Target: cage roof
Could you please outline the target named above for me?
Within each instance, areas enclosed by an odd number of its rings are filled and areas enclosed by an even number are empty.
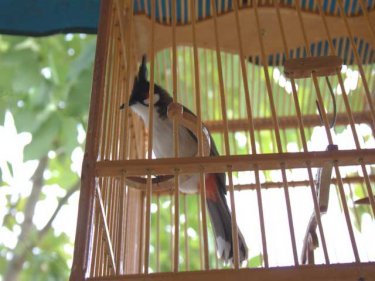
[[[37,36],[58,33],[77,32],[96,33],[98,24],[100,0],[51,0],[47,1],[41,0],[2,0],[0,3],[0,33],[6,34],[23,35],[32,35]],[[170,21],[172,14],[167,4],[172,0],[155,0],[156,14],[156,19],[160,22]],[[189,14],[188,1],[184,0],[176,0],[177,14],[177,21],[182,24],[189,22]],[[197,4],[198,8],[198,18],[203,19],[211,15],[210,0],[198,0]],[[150,8],[151,0],[134,0],[134,13],[144,13],[151,15]],[[358,0],[345,0],[344,3],[347,14],[354,16],[362,13]],[[216,0],[219,13],[227,12],[233,9],[233,0]],[[323,0],[323,8],[325,12],[332,15],[340,12],[336,10],[336,0]],[[301,8],[304,10],[314,11],[316,9],[314,0],[301,0]],[[292,7],[295,5],[295,0],[281,0],[281,5]],[[259,5],[271,5],[273,1],[267,0],[259,0]],[[373,8],[375,0],[364,1],[369,9]],[[243,0],[243,2],[248,2],[251,0]]]
[[[51,0],[47,1],[41,0],[1,0],[0,5],[0,33],[6,34],[40,36],[61,33],[79,32],[84,33],[96,33],[98,22],[100,6],[100,0]],[[155,0],[155,17],[157,22],[170,25],[172,17],[171,0]],[[187,0],[176,0],[177,20],[178,25],[188,24],[191,20],[191,11]],[[335,46],[338,50],[338,55],[343,58],[345,64],[352,64],[354,60],[353,54],[347,47],[348,38],[334,38]],[[211,0],[197,0],[197,19],[202,20],[211,17]],[[344,0],[344,8],[348,16],[355,17],[363,14],[359,0]],[[360,49],[365,49],[363,63],[373,62],[374,50],[369,42],[361,38],[354,38]],[[134,0],[134,14],[144,14],[151,17],[151,0]],[[323,56],[329,53],[328,41],[312,42],[311,49],[313,56]],[[340,11],[337,7],[337,0],[322,0],[324,12],[330,15],[340,15]],[[224,14],[234,9],[232,0],[216,0],[216,4],[219,14]],[[312,0],[300,0],[302,11],[318,13],[316,1]],[[277,54],[270,54],[267,62],[271,65],[276,65],[285,58]],[[296,0],[280,0],[280,5],[286,8],[295,8]],[[302,57],[306,56],[304,48],[298,48],[290,51],[295,53],[295,57]],[[258,0],[258,6],[265,7],[273,5],[271,0]],[[363,1],[369,10],[374,10],[375,0]],[[258,65],[260,57],[253,57],[249,59]],[[252,5],[252,0],[241,0],[245,3]]]

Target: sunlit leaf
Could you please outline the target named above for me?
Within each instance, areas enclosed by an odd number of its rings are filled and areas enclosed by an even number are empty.
[[[6,162],[8,169],[9,172],[12,177],[14,176],[13,169],[13,168],[12,164],[7,161]]]
[[[248,265],[250,267],[258,267],[262,265],[262,262],[263,258],[262,254],[260,254],[258,255],[253,257],[249,260]]]

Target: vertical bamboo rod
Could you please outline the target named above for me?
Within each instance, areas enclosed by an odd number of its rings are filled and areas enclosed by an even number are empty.
[[[238,5],[237,0],[233,1],[234,7],[238,42],[239,52],[239,57],[243,81],[245,100],[247,115],[247,119],[251,144],[252,154],[255,155],[257,154],[254,130],[253,118],[252,107],[251,105],[247,71],[245,63],[245,59],[243,48],[242,34],[240,22],[239,18]],[[262,248],[265,265],[266,269],[269,266],[268,261],[268,256],[266,235],[265,228],[264,216],[261,189],[259,175],[259,171],[256,167],[254,170],[255,174],[256,185],[258,204],[258,211],[259,215],[261,232],[262,242]]]
[[[121,62],[113,59],[120,57],[121,47],[120,49],[121,38],[119,30],[119,19],[115,16],[113,20],[114,26],[114,39],[113,43],[114,45],[112,60],[114,60],[114,71],[110,81],[109,82],[112,87],[111,95],[112,99],[109,105],[110,119],[109,123],[110,125],[110,130],[106,140],[108,144],[108,159],[114,160],[118,159],[118,147],[117,143],[119,139],[118,133],[119,129],[118,123],[119,119],[119,114],[120,84]],[[110,241],[113,253],[111,261],[108,271],[117,274],[116,260],[117,254],[116,250],[117,234],[115,214],[115,210],[117,206],[117,201],[115,196],[116,190],[116,186],[114,178],[111,178],[106,181],[105,189],[108,189],[106,200],[107,212],[106,211],[107,218],[102,218],[107,220]],[[114,4],[113,8],[115,13],[119,8]]]
[[[117,77],[119,67],[117,63],[113,59],[116,55],[117,47],[116,43],[118,39],[116,32],[117,28],[116,23],[116,17],[113,17],[112,22],[111,34],[112,32],[111,41],[111,53],[109,58],[108,58],[111,62],[110,74],[108,78],[108,103],[105,109],[108,113],[106,122],[107,130],[106,134],[103,137],[105,148],[105,155],[106,159],[110,160],[114,159],[112,150],[113,146],[112,143],[114,139],[114,132],[115,128],[114,127],[115,115],[114,111],[118,111],[114,107],[116,102],[117,90]],[[115,11],[115,7],[111,8]]]
[[[257,1],[254,1],[254,8],[255,18],[258,36],[259,41],[261,49],[261,54],[263,65],[266,81],[267,91],[270,103],[272,117],[275,130],[275,134],[277,147],[277,150],[280,154],[283,151],[280,138],[280,132],[276,112],[272,91],[270,79],[268,69],[268,64],[261,32],[261,30],[258,12]],[[286,178],[283,177],[284,188],[284,192],[286,203],[290,235],[291,239],[294,264],[298,266],[298,259],[296,246],[295,235],[292,213],[289,196],[289,192],[287,183]],[[281,163],[280,167],[282,170],[284,176],[285,171],[285,167],[283,163]]]
[[[113,222],[113,228],[112,232],[113,238],[113,251],[115,256],[115,260],[116,274],[120,273],[117,264],[121,264],[120,260],[119,251],[119,236],[118,238],[119,230],[119,218],[118,214],[119,210],[119,187],[119,182],[116,178],[113,182],[112,180],[113,195],[112,197],[114,200],[114,202],[112,210]]]
[[[201,56],[199,57],[203,57],[203,66],[204,64],[203,73],[203,82],[204,88],[203,92],[204,94],[203,96],[205,100],[205,108],[207,109],[205,113],[205,119],[212,120],[214,120],[214,118],[210,116],[210,112],[212,112],[212,109],[210,109],[210,104],[212,107],[212,103],[210,102],[209,101],[209,92],[208,75],[208,71],[207,54],[207,50],[205,49],[203,50],[201,50]]]
[[[111,255],[111,258],[112,263],[109,263],[109,271],[115,273],[116,275],[117,271],[116,264],[115,257],[116,259],[115,244],[115,234],[114,230],[115,226],[114,221],[114,212],[115,202],[113,202],[113,194],[115,193],[115,189],[113,183],[113,178],[109,178],[107,182],[107,186],[105,187],[108,191],[105,198],[106,202],[105,201],[106,207],[106,217],[108,228],[110,241],[107,241],[111,243],[112,251],[113,255]]]
[[[116,184],[117,193],[116,196],[117,206],[115,215],[116,223],[116,245],[115,249],[116,253],[116,264],[117,274],[123,274],[123,251],[122,253],[123,245],[123,239],[122,239],[124,219],[124,205],[123,201],[124,197],[124,189],[122,185],[121,184],[121,178],[115,180]]]
[[[204,224],[203,219],[201,208],[203,199],[204,200],[206,200],[207,199],[202,196],[206,193],[201,191],[198,195],[197,198],[197,204],[198,210],[197,214],[198,218],[198,222],[202,221],[202,223],[198,223],[198,230],[199,248],[200,268],[201,269],[205,269],[207,265],[205,262],[204,252],[203,248],[203,242],[202,235],[203,237],[202,225]],[[203,187],[202,185],[202,191],[204,186]]]
[[[154,96],[154,71],[155,49],[155,18],[156,14],[155,9],[155,1],[151,1],[151,21],[150,25],[151,30],[150,49],[150,66],[149,99],[149,113],[148,136],[148,142],[147,159],[152,159],[153,133],[153,128]],[[149,269],[149,260],[150,238],[150,219],[151,221],[150,213],[151,201],[152,189],[152,185],[151,170],[147,176],[146,204],[145,231],[145,236],[144,265],[143,272],[148,275]]]
[[[154,63],[155,49],[154,45],[155,37],[155,20],[154,1],[151,1],[151,5],[152,17],[150,25],[151,30],[150,49],[150,70],[149,93],[149,113],[148,136],[148,140],[147,159],[152,159],[153,131],[153,123],[154,101]]]
[[[167,14],[166,19],[168,26],[170,23],[170,19],[169,14],[170,16],[170,10],[169,12],[170,5],[165,5],[166,7],[166,16]]]
[[[195,12],[194,12],[192,16],[192,29],[193,47],[193,51],[195,82],[195,95],[197,114],[197,126],[198,156],[202,156],[203,154],[203,141],[202,128],[201,105],[200,80],[199,73],[200,68],[199,64],[197,44],[196,37],[196,19]],[[195,1],[191,1],[191,10],[194,11],[196,9],[195,5]]]
[[[159,19],[162,18],[163,13],[162,6],[162,1],[157,1],[158,3],[158,8],[157,6],[158,9]],[[164,22],[162,21],[160,20],[160,22]],[[163,20],[165,20],[164,18]]]
[[[363,0],[359,0],[359,3],[362,10],[364,17],[365,15],[366,22],[372,38],[373,44],[374,47],[375,45],[375,32],[373,24],[371,23],[367,9],[367,8],[364,1]]]
[[[351,104],[354,112],[359,110],[363,110],[364,106],[367,102],[366,103],[366,98],[365,96],[361,94],[361,97],[363,98],[358,98],[353,102]],[[361,58],[360,58],[364,63],[365,65],[369,65],[371,64],[370,59],[371,56],[370,56],[369,52],[366,52],[365,44],[364,42],[363,47],[360,53]],[[371,85],[372,84],[371,77],[372,77],[371,72],[371,67],[367,67],[367,69],[365,69],[366,73],[366,79],[368,83],[370,89],[372,88]],[[369,45],[370,47],[370,43],[368,43]],[[369,124],[370,126],[372,125],[370,124]]]
[[[238,73],[237,77],[238,89],[238,96],[239,98],[238,105],[237,109],[239,113],[239,118],[241,119],[245,119],[246,117],[245,118],[246,105],[245,107],[243,106],[245,97],[246,93],[245,95],[244,87],[241,88],[241,84],[243,79],[240,74],[242,74],[241,58],[239,58],[240,65],[239,63],[238,68]],[[248,75],[247,77],[248,71],[248,66],[247,68],[248,63],[246,64],[245,65],[246,79],[248,79]],[[251,146],[250,142],[246,142],[248,143],[248,149],[247,153],[250,153],[250,146]],[[250,131],[248,137],[250,138]],[[243,89],[243,93],[242,95],[242,91]]]
[[[122,246],[121,253],[121,261],[122,273],[123,275],[126,271],[126,247],[128,246],[126,242],[128,237],[128,232],[129,222],[128,218],[129,214],[128,215],[129,197],[129,189],[127,185],[125,185],[125,175],[124,173],[121,177],[121,186],[124,190],[122,200],[123,204],[122,209],[124,213],[124,221],[122,225],[122,233],[121,240],[122,238],[121,245]]]
[[[155,0],[150,1],[150,2],[148,1],[140,0],[144,2],[144,10],[146,14],[146,15],[150,15],[151,18],[153,16],[151,15],[155,12],[154,11],[152,8],[152,3],[150,8],[149,6],[149,3],[152,2],[155,2]]]
[[[126,34],[128,34],[124,39],[127,53],[122,55],[126,58],[126,67],[123,79],[124,82],[122,88],[122,103],[127,104],[129,99],[130,85],[131,78],[130,77],[132,69],[132,50],[133,28],[133,3],[125,2],[124,10],[127,21],[126,30]],[[119,253],[120,257],[117,266],[120,274],[124,274],[125,264],[125,256],[126,247],[125,243],[126,239],[127,220],[126,219],[127,215],[125,214],[127,210],[127,187],[125,183],[125,172],[121,178],[120,189],[121,187],[120,200],[120,210],[119,219],[122,225],[119,227],[120,245]],[[129,155],[130,127],[129,116],[130,114],[128,106],[125,106],[121,116],[120,128],[123,130],[120,133],[120,159],[128,159]]]
[[[173,247],[174,242],[173,235],[173,229],[171,229],[170,233],[171,237],[169,240],[169,251],[171,259],[170,260],[170,270],[173,271],[173,256],[174,252]],[[170,221],[170,225],[173,226],[174,221],[173,210],[173,194],[170,195],[169,213],[170,217],[169,216]]]
[[[205,270],[209,270],[209,257],[208,240],[207,223],[206,202],[206,193],[205,176],[203,168],[202,167],[202,171],[200,173],[200,182],[201,186],[200,197],[201,214],[202,218],[202,224],[198,223],[199,227],[201,227],[201,232],[203,235],[203,240],[201,240],[201,250],[203,255],[201,258],[202,264],[202,268]]]
[[[211,104],[213,105],[212,110],[213,114],[212,115],[212,120],[217,120],[216,112],[214,109],[217,105],[218,104],[217,99],[216,83],[215,79],[214,62],[214,55],[212,51],[208,52],[210,55],[211,73],[211,86],[213,95]]]
[[[198,153],[199,156],[203,156],[203,140],[202,129],[201,104],[201,100],[199,72],[199,65],[197,44],[196,37],[196,12],[195,1],[190,1],[190,8],[192,12],[192,26],[193,48],[194,69],[195,91],[195,99],[197,114],[197,131]],[[207,216],[206,209],[207,211],[206,200],[205,175],[202,171],[200,174],[200,187],[202,219],[203,240],[204,256],[204,269],[207,270],[209,269],[208,240],[207,225]]]
[[[185,260],[185,270],[188,271],[190,270],[190,264],[189,245],[188,228],[187,201],[187,196],[185,193],[183,196],[183,211],[185,219],[184,226],[184,238],[185,238],[184,242]]]
[[[173,271],[178,273],[179,269],[179,240],[180,233],[179,229],[180,225],[179,219],[180,215],[179,208],[179,173],[178,169],[175,170],[174,181],[174,243],[173,247],[174,251],[173,258]]]
[[[123,88],[124,88],[122,84],[123,70],[126,64],[125,60],[125,56],[126,52],[124,39],[122,38],[123,28],[122,21],[119,16],[121,8],[117,1],[114,4],[114,8],[116,11],[116,19],[115,21],[117,26],[116,31],[116,38],[117,36],[116,47],[117,49],[114,58],[120,58],[116,61],[117,69],[114,94],[115,98],[113,106],[114,110],[113,112],[114,122],[112,123],[114,128],[114,132],[112,141],[113,159],[118,160],[120,159],[120,138],[121,134],[120,117],[120,111],[119,107],[121,103],[122,92]]]
[[[105,249],[108,262],[106,265],[106,271],[108,276],[112,273],[116,273],[115,264],[115,260],[114,246],[113,248],[114,242],[112,235],[113,231],[113,214],[112,209],[114,204],[111,204],[113,189],[112,182],[114,181],[110,178],[107,178],[103,187],[103,189],[107,191],[101,197],[98,191],[99,198],[102,197],[105,210],[104,216],[102,216],[103,221],[105,221],[108,227],[104,233],[105,233],[106,247]]]
[[[99,234],[99,217],[98,213],[99,211],[97,206],[95,206],[94,210],[93,208],[95,218],[94,221],[95,228],[94,229],[93,247],[92,254],[92,259],[91,261],[92,263],[90,267],[90,277],[94,277],[97,276],[97,270],[99,262],[99,245],[100,241]]]
[[[165,83],[166,89],[168,89],[169,91],[170,87],[169,76],[169,72],[167,70],[167,60],[166,62],[167,54],[167,50],[166,50],[162,52],[162,59],[164,71],[165,79]],[[168,5],[165,6],[169,7]]]
[[[180,91],[181,95],[183,93],[181,96],[181,103],[187,105],[188,107],[189,103],[189,99],[187,93],[189,93],[188,85],[187,81],[184,81],[186,80],[182,78],[182,79],[183,83],[180,83]],[[181,71],[181,73],[182,77],[187,77],[187,65],[186,60],[187,62],[186,55],[186,51],[187,47],[182,47],[183,65],[183,71]],[[182,88],[181,84],[183,84],[184,87]]]
[[[191,78],[191,83],[192,87],[190,92],[194,93],[196,92],[195,85],[196,87],[196,83],[194,82],[193,82],[195,78],[195,73],[194,69],[195,67],[193,63],[190,64]],[[190,98],[189,100],[193,101],[192,102],[191,110],[196,112],[197,111],[197,107],[196,100],[195,98]],[[194,57],[193,50],[192,48],[186,48],[188,49],[189,59],[190,62],[194,61]],[[199,82],[200,84],[200,81]]]
[[[105,274],[106,270],[106,265],[108,262],[107,256],[105,250],[105,245],[104,241],[105,239],[103,233],[104,233],[103,226],[104,224],[102,219],[100,215],[99,216],[99,223],[101,235],[100,236],[101,247],[100,248],[100,261],[98,270],[98,274],[101,276],[103,276]]]
[[[217,19],[217,9],[215,0],[211,0],[211,4],[214,26],[214,33],[216,50],[216,54],[218,66],[218,74],[219,78],[220,94],[221,108],[224,125],[224,137],[225,151],[226,155],[230,155],[228,122],[226,108],[226,102],[225,98],[223,77],[221,57],[220,51],[219,40],[218,26]],[[234,197],[234,192],[232,178],[232,174],[231,167],[228,166],[229,187],[231,206],[232,211],[231,215],[232,219],[232,228],[233,250],[234,268],[237,269],[239,268],[239,250],[238,231],[236,219],[236,211]]]
[[[127,64],[126,65],[126,71],[124,79],[124,83],[125,87],[123,87],[123,102],[127,105],[129,98],[129,94],[131,90],[130,85],[132,81],[131,77],[133,76],[132,69],[133,65],[132,62],[132,58],[133,48],[132,44],[133,40],[133,17],[134,9],[133,11],[134,6],[132,4],[128,5],[125,5],[125,12],[127,16],[127,36],[125,36],[125,43],[127,47],[126,60]],[[129,135],[129,107],[126,105],[123,111],[121,124],[123,124],[121,127],[124,129],[122,139],[123,139],[122,144],[120,148],[120,155],[122,155],[122,159],[128,159],[129,141],[129,137],[126,135]]]
[[[140,223],[140,232],[134,235],[138,236],[139,246],[137,250],[138,250],[138,274],[142,274],[143,273],[147,274],[144,269],[145,267],[145,254],[146,250],[145,235],[147,225],[145,221],[146,221],[146,217],[145,213],[147,212],[145,204],[146,200],[147,192],[149,188],[149,183],[150,179],[148,177],[146,185],[146,192],[142,191],[140,193],[140,198],[139,203],[141,204]]]
[[[151,201],[152,183],[151,173],[149,172],[147,176],[147,180],[146,201],[146,212],[145,233],[145,237],[144,244],[145,242],[144,259],[144,265],[143,272],[146,274],[150,273],[149,272],[149,259],[150,239],[150,233],[151,229],[150,224],[151,217],[150,212]]]
[[[330,264],[324,232],[321,220],[321,215],[317,198],[317,191],[316,193],[310,162],[306,162],[308,173],[312,198],[313,200],[315,216],[317,221],[319,233],[322,241],[322,246],[326,264]],[[294,78],[291,78],[292,91],[298,123],[303,148],[304,152],[308,152],[307,142],[304,127],[301,110],[300,108],[297,91]],[[276,11],[280,29],[281,36],[284,48],[286,59],[289,59],[289,55],[284,26],[283,23],[280,12],[279,4],[279,0],[273,1],[276,7]]]
[[[160,215],[161,211],[160,206],[160,195],[157,195],[156,198],[157,209],[156,218],[156,248],[155,252],[156,258],[156,272],[160,272]]]
[[[240,117],[240,111],[237,111],[235,105],[235,97],[240,97],[239,92],[235,91],[236,87],[235,86],[235,78],[234,59],[234,55],[230,54],[230,68],[228,68],[228,72],[229,80],[231,84],[232,93],[231,98],[231,109],[233,113],[233,115],[232,119],[239,119]],[[236,148],[237,146],[238,145],[233,146]],[[233,140],[234,138],[234,133],[233,135]],[[237,78],[239,76],[238,74]],[[237,154],[237,152],[234,153]]]
[[[121,207],[120,188],[120,182],[118,179],[114,179],[113,184],[115,191],[112,199],[116,202],[115,203],[113,209],[113,217],[114,223],[113,221],[114,226],[112,232],[113,230],[114,242],[115,263],[116,269],[116,274],[119,274],[119,266],[121,266],[120,245],[121,230],[120,223],[121,225],[120,217],[122,217],[118,214],[122,213]]]
[[[107,159],[109,147],[109,143],[107,139],[110,133],[110,128],[109,124],[110,116],[110,111],[107,109],[110,105],[111,97],[110,92],[111,94],[111,83],[108,83],[108,80],[111,80],[112,75],[113,71],[113,61],[109,58],[113,55],[114,41],[113,30],[114,28],[113,19],[112,19],[109,30],[110,34],[109,42],[108,51],[106,59],[108,66],[107,70],[105,74],[105,78],[107,82],[103,91],[103,108],[102,121],[100,141],[101,148],[100,151],[100,159]]]
[[[102,276],[104,271],[105,260],[104,245],[103,226],[104,224],[101,218],[100,217],[99,205],[97,203],[98,209],[98,226],[100,235],[99,238],[99,246],[100,244],[99,251],[99,255],[97,272],[97,276]],[[103,184],[104,180],[103,178],[100,178],[98,185],[101,181],[101,183],[99,186],[100,189]]]
[[[179,179],[178,172],[176,169],[174,180],[174,241],[173,250],[174,248],[173,257],[173,271],[178,273],[179,267]],[[175,1],[172,1],[172,57],[173,75],[172,79],[173,83],[173,101],[178,103],[177,96],[177,61],[176,38],[176,32],[177,16],[176,5]],[[178,123],[175,118],[173,121],[173,139],[174,157],[179,157],[179,127]]]
[[[122,147],[124,139],[124,130],[122,129],[126,126],[122,123],[123,113],[119,111],[118,105],[124,103],[123,98],[125,90],[126,91],[124,83],[125,79],[125,67],[128,67],[128,64],[125,59],[126,59],[127,46],[130,39],[123,38],[122,34],[124,30],[121,22],[119,27],[120,31],[120,41],[121,39],[120,59],[119,63],[121,67],[120,75],[119,80],[119,89],[118,102],[117,107],[118,115],[117,119],[119,123],[118,128],[118,140],[117,138],[118,146],[118,154],[116,159],[122,159],[123,153],[124,148]],[[118,181],[116,180],[118,195],[117,199],[118,207],[116,219],[117,228],[116,233],[116,245],[115,249],[116,253],[116,266],[118,274],[123,274],[123,253],[124,245],[123,234],[124,214],[124,204],[123,200],[124,194],[124,189],[122,188],[123,180],[122,178]],[[123,7],[116,0],[117,12],[117,18],[120,23],[120,15],[122,10],[123,12]]]

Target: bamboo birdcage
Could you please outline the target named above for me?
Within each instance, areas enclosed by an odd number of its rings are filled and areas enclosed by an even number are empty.
[[[76,240],[71,280],[191,280],[195,279],[246,280],[375,280],[375,249],[371,237],[375,237],[375,204],[374,200],[375,166],[374,50],[375,44],[375,0],[256,0],[251,1],[209,0],[148,0],[108,0],[102,2],[86,148],[83,167]],[[183,104],[196,113],[197,117],[179,115],[175,122],[189,126],[197,137],[200,149],[197,157],[152,159],[152,133],[128,107],[119,108],[128,101],[140,60],[147,53],[150,85],[159,84],[172,95],[175,103]],[[249,262],[242,266],[235,254],[233,265],[225,265],[216,258],[210,224],[206,213],[204,175],[213,172],[225,172],[227,176],[228,200],[232,213],[232,219],[242,229],[249,248]],[[200,174],[201,186],[198,194],[188,195],[178,192],[178,178]],[[218,158],[204,156],[203,124],[210,130],[221,154]],[[169,179],[156,184],[162,175]],[[179,141],[174,137],[174,150]],[[337,122],[330,128],[333,118]]]

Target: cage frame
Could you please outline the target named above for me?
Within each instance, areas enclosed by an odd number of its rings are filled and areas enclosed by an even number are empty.
[[[87,277],[90,270],[90,256],[93,250],[93,227],[95,216],[94,212],[86,212],[93,209],[99,203],[100,216],[105,217],[100,191],[97,187],[95,178],[99,176],[133,176],[143,175],[145,169],[159,174],[175,174],[177,169],[179,174],[196,172],[200,172],[202,165],[206,167],[204,172],[215,172],[225,170],[229,165],[236,170],[280,169],[280,157],[283,157],[283,169],[298,167],[312,168],[322,166],[329,161],[341,166],[361,163],[362,166],[375,163],[375,149],[360,149],[360,153],[355,151],[313,152],[284,153],[280,151],[276,153],[267,155],[236,156],[230,155],[220,156],[214,159],[205,157],[184,158],[174,159],[174,164],[178,166],[174,170],[168,169],[170,159],[101,161],[97,161],[100,121],[96,118],[103,109],[101,102],[101,93],[105,86],[105,63],[108,50],[107,45],[111,20],[110,16],[112,4],[119,1],[115,0],[102,1],[96,54],[94,75],[85,153],[83,162],[82,177],[82,185],[80,198],[73,266],[70,280],[192,280],[198,278],[229,280],[236,278],[240,280],[246,280],[250,278],[260,278],[264,280],[300,280],[304,277],[308,280],[333,280],[338,278],[342,280],[371,280],[371,276],[375,276],[375,267],[373,263],[336,264],[307,266],[300,266],[297,261],[295,266],[279,268],[241,269],[237,268],[228,270],[214,270],[194,272],[181,272],[148,274],[147,270],[142,274],[125,275],[109,277]],[[314,117],[305,116],[299,120],[308,124],[314,124],[319,121]],[[247,125],[228,121],[225,131]],[[369,122],[374,121],[368,114],[354,113],[357,121],[358,116]],[[289,124],[287,118],[284,120],[272,120],[283,127]],[[111,245],[107,225],[104,230],[107,239],[108,248],[111,249]],[[109,250],[111,262],[116,269],[116,264],[112,250]],[[268,120],[256,120],[261,124],[267,124]],[[328,117],[323,115],[326,129]],[[146,189],[147,197],[151,197],[150,190]],[[174,46],[178,44],[178,38],[175,38]],[[346,116],[340,116],[337,120],[343,120]],[[133,194],[139,199],[140,194]],[[350,123],[354,124],[352,115]],[[120,30],[126,30],[123,25]],[[142,212],[138,207],[137,212]],[[94,199],[99,197],[98,202]],[[216,124],[212,124],[213,129]],[[374,202],[371,202],[373,208]]]

